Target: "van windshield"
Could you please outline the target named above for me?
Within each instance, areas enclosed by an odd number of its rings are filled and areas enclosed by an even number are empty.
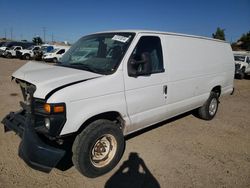
[[[33,45],[29,47],[28,46],[27,50],[33,50],[34,47],[35,49],[35,46]]]
[[[50,53],[54,53],[59,50],[59,48],[55,48],[50,51],[48,52]]]
[[[80,39],[66,52],[60,60],[59,66],[64,66],[84,70],[101,74],[112,74],[118,67],[123,57],[132,41],[134,37],[134,33],[103,33],[97,34],[87,36]]]

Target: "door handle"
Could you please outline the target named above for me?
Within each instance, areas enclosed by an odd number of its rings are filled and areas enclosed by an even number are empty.
[[[163,88],[163,92],[165,96],[166,99],[167,97],[168,88],[167,85],[164,85]]]

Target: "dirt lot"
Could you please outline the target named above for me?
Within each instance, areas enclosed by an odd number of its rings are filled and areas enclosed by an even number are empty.
[[[79,187],[90,188],[105,187],[107,188],[114,187],[118,188],[123,187],[138,188],[159,187],[163,188],[172,187],[250,187],[250,80],[235,80],[235,86],[236,90],[234,95],[222,98],[218,113],[214,120],[210,121],[205,121],[195,118],[192,114],[187,114],[181,117],[157,125],[150,131],[142,132],[127,139],[125,152],[123,157],[115,169],[109,173],[99,178],[93,179],[89,179],[80,175],[74,167],[64,171],[55,169],[49,174],[43,173],[30,168],[17,156],[18,146],[21,139],[13,133],[4,134],[3,126],[0,126],[0,187]],[[25,63],[25,61],[5,59],[0,58],[0,120],[10,111],[14,111],[19,109],[18,105],[22,97],[18,86],[10,81],[10,74]]]

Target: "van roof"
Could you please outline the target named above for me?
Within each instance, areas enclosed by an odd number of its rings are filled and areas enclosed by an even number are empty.
[[[126,30],[121,30],[105,31],[93,33],[91,34],[107,33],[113,33],[117,32],[117,33],[121,32],[136,33],[136,34],[141,33],[155,34],[170,35],[181,36],[194,38],[198,38],[207,40],[211,40],[219,42],[227,43],[229,42],[217,39],[206,37],[194,35],[184,34],[180,33],[168,32],[159,31],[149,30],[141,30],[130,29]]]

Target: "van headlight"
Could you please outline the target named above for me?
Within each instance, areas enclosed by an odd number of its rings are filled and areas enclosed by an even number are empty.
[[[48,129],[50,129],[50,119],[49,118],[45,118],[45,127]]]
[[[66,121],[66,104],[64,103],[47,103],[42,99],[40,99],[34,98],[34,105],[33,105],[36,127],[38,131],[39,132],[48,135],[52,137],[59,136],[61,132]]]

